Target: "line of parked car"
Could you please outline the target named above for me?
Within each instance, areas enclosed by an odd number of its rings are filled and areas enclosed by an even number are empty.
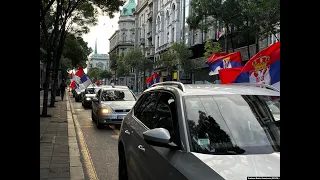
[[[247,179],[247,177],[280,177],[280,92],[270,86],[259,85],[247,84],[230,84],[226,85],[216,84],[194,84],[186,85],[179,82],[161,82],[154,85],[142,93],[138,100],[127,87],[107,86],[103,87],[91,87],[86,89],[81,97],[82,102],[84,107],[89,106],[91,101],[92,111],[92,120],[96,123],[97,128],[101,128],[106,124],[121,124],[118,146],[119,162],[119,180],[180,179],[189,179],[196,180],[200,179],[221,180]]]

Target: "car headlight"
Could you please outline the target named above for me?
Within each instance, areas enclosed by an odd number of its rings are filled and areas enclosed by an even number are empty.
[[[81,92],[77,92],[78,95],[82,93]]]
[[[86,96],[86,100],[89,101],[92,99],[88,97],[87,98]]]
[[[101,109],[102,114],[111,114],[112,112],[113,111],[109,108],[105,107]]]

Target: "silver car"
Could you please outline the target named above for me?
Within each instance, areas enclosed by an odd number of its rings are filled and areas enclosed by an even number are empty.
[[[104,125],[120,125],[124,116],[129,112],[134,105],[136,101],[135,95],[131,92],[129,88],[125,86],[111,86],[109,87],[102,87],[96,94],[92,99],[92,114],[91,112],[92,119],[96,124],[97,128],[100,129],[104,127]]]
[[[241,180],[251,176],[280,177],[280,91],[265,85],[236,84],[230,85],[208,84],[196,84],[184,85],[178,82],[163,82],[155,84],[143,93],[129,113],[125,116],[121,126],[118,145],[119,163],[119,180],[171,180],[180,180],[184,179],[195,180]]]

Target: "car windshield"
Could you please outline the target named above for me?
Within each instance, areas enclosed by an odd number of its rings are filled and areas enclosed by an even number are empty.
[[[104,90],[102,96],[102,101],[134,101],[136,100],[134,96],[129,90],[125,89],[113,89],[111,90]]]
[[[208,95],[204,96],[188,96],[184,97],[185,109],[187,119],[192,151],[197,153],[230,155],[237,154],[264,154],[276,152],[280,152],[280,120],[277,120],[274,113],[280,114],[280,97],[275,98],[268,96],[244,95]]]
[[[86,90],[86,94],[95,94],[96,92],[95,93],[95,88],[87,88]]]

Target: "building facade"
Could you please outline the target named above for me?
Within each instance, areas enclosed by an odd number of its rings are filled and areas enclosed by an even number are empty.
[[[87,63],[87,70],[88,70],[95,67],[104,70],[110,70],[109,65],[110,64],[109,59],[109,55],[107,54],[101,54],[97,53],[97,40],[95,43],[95,48],[94,53],[89,56]]]
[[[118,23],[118,29],[114,33],[109,39],[110,44],[109,53],[115,53],[119,56],[123,51],[123,53],[128,49],[134,46],[134,45],[136,41],[136,29],[135,18],[133,14],[135,12],[136,8],[136,4],[134,0],[129,0],[127,4],[124,5],[122,10],[120,11],[120,15]],[[133,74],[128,76],[116,78],[116,84],[129,86],[134,85],[134,80],[135,78]],[[115,74],[113,75],[116,76]]]

